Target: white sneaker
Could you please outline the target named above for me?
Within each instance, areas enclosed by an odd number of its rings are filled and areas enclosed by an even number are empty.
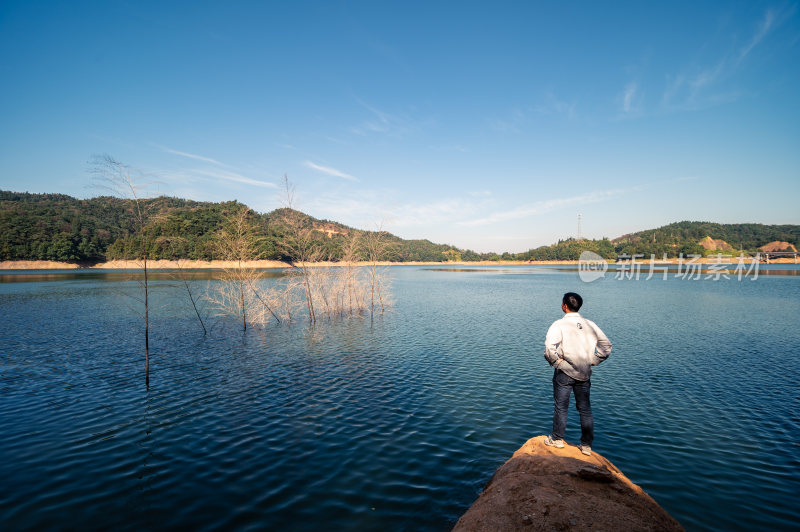
[[[592,452],[591,447],[588,445],[584,445],[582,444],[578,446],[580,450],[584,455],[591,456]]]
[[[547,435],[544,440],[544,444],[548,446],[552,446],[558,448],[563,448],[564,446],[564,441],[560,439],[552,439],[551,436]]]

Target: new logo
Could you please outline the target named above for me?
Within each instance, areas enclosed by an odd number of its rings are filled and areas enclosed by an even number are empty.
[[[579,274],[580,279],[584,282],[592,282],[603,277],[608,269],[608,262],[601,256],[594,252],[586,250],[581,253],[578,264]]]

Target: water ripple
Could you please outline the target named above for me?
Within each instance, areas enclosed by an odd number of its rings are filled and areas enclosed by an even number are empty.
[[[689,529],[792,528],[800,517],[796,504],[800,416],[797,412],[798,373],[778,371],[790,367],[800,336],[795,326],[800,290],[797,278],[770,277],[756,283],[600,282],[585,286],[566,273],[425,272],[415,268],[396,268],[396,311],[379,319],[323,323],[312,330],[298,325],[240,332],[236,323],[216,321],[205,338],[169,283],[155,284],[150,391],[144,390],[141,320],[120,304],[119,282],[97,279],[0,284],[3,326],[0,336],[0,455],[0,474],[6,481],[0,493],[0,518],[7,529],[74,528],[103,529],[234,529],[445,530],[467,509],[496,468],[529,437],[549,431],[552,413],[550,372],[541,355],[544,332],[559,315],[559,296],[568,289],[580,290],[587,302],[587,315],[602,325],[616,345],[611,359],[597,370],[592,389],[597,431],[596,447],[642,486]],[[571,409],[567,440],[578,438],[577,415]]]

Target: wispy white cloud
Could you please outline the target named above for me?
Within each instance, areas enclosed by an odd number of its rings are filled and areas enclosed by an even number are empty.
[[[348,145],[352,145],[352,142],[336,137],[327,135],[324,138],[329,141],[337,144]]]
[[[248,177],[232,169],[232,167],[212,158],[177,150],[161,145],[155,145],[164,152],[201,162],[210,164],[215,166],[200,168],[183,168],[176,170],[163,171],[159,173],[172,180],[187,183],[202,181],[232,182],[266,188],[280,188],[274,183],[270,182]],[[217,167],[225,167],[225,169]]]
[[[363,107],[371,112],[376,116],[380,123],[384,124],[388,124],[394,121],[398,120],[390,114],[383,111],[367,103],[360,99],[357,99],[357,102]]]
[[[739,89],[721,89],[721,80],[733,73],[724,61],[712,67],[705,68],[690,75],[682,73],[670,79],[664,90],[661,101],[661,111],[699,110],[733,102],[742,97],[743,91]]]
[[[212,158],[207,157],[186,152],[176,150],[163,146],[159,146],[164,152],[192,159],[217,165],[224,166],[224,164]]]
[[[622,99],[622,110],[626,113],[630,113],[635,110],[635,100],[637,95],[638,87],[638,82],[630,82],[625,88],[623,92]]]
[[[213,158],[173,149],[166,146],[150,143],[154,146],[166,153],[208,164],[208,166],[194,167],[186,167],[180,166],[162,170],[157,173],[167,179],[171,184],[182,183],[185,190],[191,191],[191,197],[202,197],[194,192],[197,183],[202,183],[205,188],[208,182],[223,183],[237,183],[264,188],[279,188],[277,184],[243,175],[239,169]]]
[[[201,176],[204,178],[220,181],[225,181],[234,182],[261,187],[278,189],[280,187],[274,183],[250,178],[234,172],[224,170],[212,169],[195,169],[183,171],[178,174],[191,180],[195,176]]]
[[[519,108],[514,108],[509,115],[501,117],[495,117],[488,120],[490,128],[498,132],[505,133],[520,133],[520,128],[525,118],[525,112]]]
[[[766,36],[771,31],[775,25],[777,17],[777,12],[769,8],[765,13],[764,16],[755,33],[750,40],[740,51],[738,57],[739,61],[743,60]]]
[[[520,133],[531,123],[541,116],[565,117],[571,120],[577,116],[577,104],[568,102],[559,98],[552,92],[547,92],[538,98],[538,102],[532,105],[520,105],[504,113],[500,113],[496,116],[492,117],[487,120],[489,127],[495,131],[503,133]]]
[[[358,98],[355,98],[356,102],[362,107],[370,113],[369,117],[358,124],[349,128],[349,132],[361,136],[366,136],[376,133],[397,137],[401,137],[409,132],[418,130],[424,126],[429,121],[414,119],[405,113],[395,114],[387,112],[372,105]],[[413,113],[417,109],[413,106],[408,106],[407,110]]]
[[[358,125],[350,128],[351,132],[358,135],[364,136],[370,133],[384,133],[389,132],[392,125],[398,122],[395,117],[369,104],[358,98],[356,98],[357,103],[367,110],[373,115],[371,119],[365,120]]]
[[[490,197],[494,194],[489,190],[484,189],[482,190],[476,190],[468,192],[468,195],[472,197],[478,198],[482,197],[487,198],[485,197]]]
[[[303,205],[314,215],[338,220],[349,225],[369,230],[376,222],[383,222],[384,229],[391,230],[451,224],[468,218],[479,212],[483,212],[493,204],[493,200],[485,194],[449,197],[435,200],[425,203],[392,201],[391,198],[396,197],[396,191],[382,190],[351,191],[347,194],[328,193],[311,198]]]
[[[453,197],[422,204],[407,204],[395,209],[388,221],[393,227],[405,227],[454,221],[474,212],[476,208],[475,202],[465,198]]]
[[[349,128],[349,131],[354,134],[362,136],[365,136],[370,133],[385,133],[389,131],[388,127],[384,125],[376,123],[372,121],[366,121],[361,123],[357,126],[353,126]]]
[[[307,167],[331,176],[338,177],[349,180],[354,181],[358,181],[358,179],[353,176],[338,170],[334,168],[318,165],[310,161],[305,161],[303,164]]]
[[[577,104],[574,102],[571,103],[560,99],[552,92],[547,92],[544,96],[544,100],[531,108],[536,114],[553,115],[564,115],[571,119],[575,118],[577,111]]]
[[[768,9],[751,36],[745,44],[726,53],[710,66],[702,66],[694,65],[679,73],[669,77],[661,99],[662,108],[667,110],[700,109],[735,101],[743,94],[741,90],[731,89],[721,89],[724,81],[734,75],[742,66],[747,58],[786,17],[786,13]]]
[[[718,81],[728,70],[727,61],[725,60],[721,60],[716,65],[702,69],[692,77],[688,79],[688,83],[694,91],[696,91],[712,85]]]
[[[469,150],[465,147],[459,144],[444,144],[442,145],[434,145],[430,146],[430,149],[438,151],[467,153]]]
[[[486,217],[460,222],[458,225],[470,227],[487,225],[494,223],[526,218],[547,213],[563,207],[580,205],[601,202],[612,198],[625,192],[625,189],[613,189],[615,190],[596,191],[576,196],[564,198],[557,198],[540,201],[513,209],[501,211]]]

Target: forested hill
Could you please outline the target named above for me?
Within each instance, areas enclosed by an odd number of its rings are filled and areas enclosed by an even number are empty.
[[[105,196],[83,200],[60,194],[37,194],[0,191],[0,260],[42,260],[94,262],[129,257],[140,252],[132,201]],[[148,249],[150,259],[181,258],[210,260],[223,258],[216,237],[233,214],[244,207],[236,202],[211,203],[164,197],[142,200],[142,205],[147,214],[147,230],[152,242]],[[443,261],[455,256],[476,260],[480,258],[477,254],[424,240],[407,240],[385,233],[384,240],[389,244],[383,253],[383,259],[401,262],[410,261]],[[258,258],[272,260],[290,260],[280,242],[282,234],[279,210],[264,214],[250,213]],[[325,259],[337,260],[341,257],[343,245],[349,235],[366,233],[337,223],[301,215],[306,225],[312,228],[311,236]]]
[[[726,224],[692,221],[681,221],[657,228],[624,235],[615,239],[585,240],[567,239],[550,246],[544,246],[514,255],[514,258],[525,260],[577,260],[583,250],[591,250],[608,259],[613,259],[620,255],[642,254],[646,259],[653,255],[660,258],[665,254],[671,258],[683,255],[711,255],[722,252],[730,255],[740,253],[755,253],[768,244],[774,244],[772,251],[800,249],[800,225]]]
[[[143,251],[131,201],[106,196],[83,200],[60,194],[37,194],[0,191],[0,260],[44,260],[94,262],[136,256]],[[381,234],[386,245],[382,246],[381,259],[399,262],[417,261],[538,260],[577,260],[583,250],[592,250],[611,260],[620,254],[667,255],[709,254],[718,252],[709,242],[727,246],[719,250],[754,252],[766,244],[778,242],[781,249],[786,246],[800,247],[800,225],[724,224],[682,221],[657,228],[625,235],[615,239],[587,240],[568,239],[520,253],[478,253],[424,240],[405,240],[387,233]],[[225,258],[220,250],[218,236],[234,214],[246,207],[236,202],[211,203],[164,197],[142,200],[142,205],[147,213],[148,254],[149,258],[182,258],[208,260]],[[291,260],[281,242],[286,236],[280,220],[286,213],[280,209],[266,214],[249,213],[257,258],[273,260]],[[339,260],[350,237],[372,234],[331,221],[318,219],[299,213],[322,259]]]
[[[786,242],[796,247],[800,246],[800,225],[767,225],[751,223],[737,224],[723,224],[708,222],[697,222],[683,221],[674,223],[655,229],[647,230],[621,236],[613,241],[617,245],[627,245],[634,246],[648,243],[663,247],[671,247],[676,244],[680,246],[689,242],[698,242],[709,236],[712,239],[724,241],[736,250],[749,250],[754,251],[763,246],[772,242]]]

